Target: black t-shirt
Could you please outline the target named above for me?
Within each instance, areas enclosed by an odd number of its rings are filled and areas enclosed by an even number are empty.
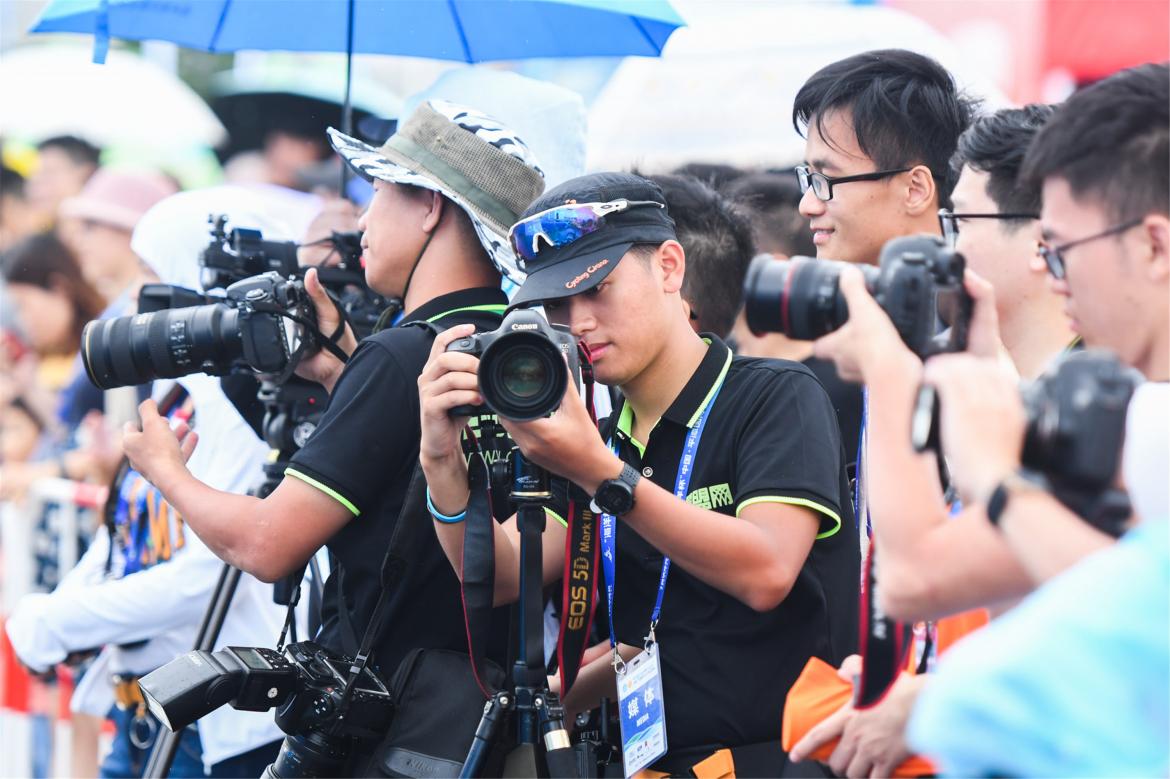
[[[707,335],[711,345],[697,371],[654,428],[644,447],[630,437],[632,413],[626,404],[602,428],[613,436],[621,457],[662,488],[673,491],[686,433],[697,421],[721,377],[723,381],[697,449],[687,502],[730,516],[757,502],[776,502],[809,508],[822,519],[818,537],[787,598],[776,608],[763,614],[672,565],[656,634],[659,644],[670,756],[700,754],[704,749],[779,741],[785,696],[811,656],[836,665],[857,648],[860,555],[835,412],[819,382],[798,362],[734,357],[721,340]],[[619,519],[616,538],[615,629],[619,641],[638,646],[646,635],[664,556]]]
[[[809,357],[802,362],[823,385],[835,410],[845,451],[847,465],[854,465],[858,456],[863,408],[863,394],[861,386],[841,379],[833,362],[815,357]]]
[[[346,507],[355,516],[326,543],[342,570],[341,578],[335,570],[326,585],[319,643],[336,651],[349,654],[355,652],[340,617],[342,608],[348,613],[357,641],[361,639],[379,596],[380,568],[419,458],[420,414],[417,381],[429,355],[434,336],[430,329],[409,323],[427,321],[444,328],[471,322],[481,331],[497,328],[508,301],[498,288],[461,290],[435,299],[405,316],[399,325],[363,339],[338,380],[320,424],[305,445],[293,457],[286,474],[318,488]],[[405,654],[415,648],[440,648],[467,651],[459,582],[426,518],[427,527],[419,533],[404,580],[390,598],[384,630],[375,646],[375,664],[385,677],[392,674]]]

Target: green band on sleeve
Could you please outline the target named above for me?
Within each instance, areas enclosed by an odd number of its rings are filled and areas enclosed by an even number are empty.
[[[809,508],[833,520],[834,526],[830,529],[817,534],[815,539],[819,540],[828,538],[834,535],[841,529],[841,519],[837,513],[825,506],[807,499],[781,496],[760,496],[745,501],[738,506],[736,510],[737,518],[743,510],[749,506],[761,503],[777,503]]]
[[[291,476],[300,480],[316,488],[339,502],[355,516],[360,516],[360,512],[356,506],[338,492],[317,480],[312,478],[289,467],[284,471],[285,475]]]
[[[550,509],[546,507],[544,508],[546,515],[550,517],[559,523],[564,527],[567,528],[567,521],[557,513]]]

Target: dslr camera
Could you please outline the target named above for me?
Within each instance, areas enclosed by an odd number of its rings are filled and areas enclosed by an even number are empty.
[[[1121,363],[1115,355],[1099,349],[1065,353],[1041,376],[1021,389],[1027,420],[1021,462],[1024,467],[1043,476],[1055,496],[1070,509],[1104,532],[1119,536],[1130,505],[1112,487],[1122,457],[1127,411],[1134,392],[1144,379],[1138,371]],[[916,451],[939,450],[938,401],[934,388],[924,384],[919,391],[912,419],[911,439]]]
[[[239,710],[262,711],[277,708],[275,722],[288,735],[276,760],[265,772],[267,777],[342,776],[353,745],[360,740],[381,738],[389,727],[394,711],[392,697],[380,679],[366,667],[350,685],[349,672],[353,662],[310,641],[291,643],[282,653],[266,648],[228,647],[217,652],[193,651],[179,657],[139,680],[149,710],[173,733],[226,703]]]
[[[101,389],[140,384],[156,378],[175,378],[197,372],[219,375],[250,370],[266,380],[283,383],[310,346],[319,342],[315,310],[302,283],[305,269],[297,265],[297,243],[264,240],[259,230],[238,228],[226,232],[226,217],[211,215],[211,240],[200,256],[201,280],[205,289],[226,288],[226,298],[211,297],[184,288],[159,284],[146,284],[140,294],[138,315],[88,323],[82,335],[82,358],[91,381]],[[333,297],[359,339],[373,332],[380,315],[394,304],[368,289],[360,263],[360,233],[334,233],[328,240],[341,259],[339,265],[318,268],[319,279]]]
[[[232,283],[222,301],[182,307],[89,322],[83,330],[81,355],[88,375],[94,385],[102,389],[141,384],[159,378],[176,378],[199,372],[221,376],[245,366],[265,378],[289,374],[315,336],[317,314],[302,281],[273,271]],[[151,291],[148,306],[160,299],[155,289]],[[187,297],[198,294],[185,290],[171,295]]]
[[[895,238],[884,245],[878,267],[854,265],[863,273],[867,289],[890,318],[903,341],[918,356],[965,350],[973,302],[963,284],[965,260],[936,236],[922,235]],[[848,319],[847,304],[839,289],[840,272],[851,263],[800,257],[778,262],[766,254],[753,259],[745,279],[745,315],[752,332],[781,332],[796,340],[814,340],[836,330]],[[950,325],[948,333],[939,335],[943,321]]]
[[[548,416],[559,407],[570,379],[579,383],[580,373],[577,342],[564,326],[551,325],[541,313],[530,309],[519,309],[507,314],[497,330],[473,335],[452,342],[446,349],[450,352],[462,352],[479,357],[478,379],[479,391],[485,402],[483,406],[461,406],[451,410],[452,416],[472,416],[485,413],[485,409],[503,418],[518,421],[529,421]]]

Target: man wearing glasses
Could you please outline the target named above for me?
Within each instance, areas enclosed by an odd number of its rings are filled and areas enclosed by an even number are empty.
[[[1069,346],[1075,339],[1064,316],[1062,299],[1049,290],[1035,249],[1040,238],[1040,186],[1017,183],[1020,167],[1031,140],[1054,112],[1051,106],[1031,105],[1018,109],[1005,109],[978,119],[962,134],[950,166],[959,176],[952,195],[953,208],[939,211],[940,228],[948,242],[964,256],[969,267],[990,283],[995,292],[995,308],[999,322],[1000,337],[1017,371],[1025,380],[1037,377],[1057,354]]]
[[[937,232],[937,209],[948,204],[954,178],[948,165],[958,137],[970,122],[974,104],[959,93],[952,76],[934,60],[903,49],[866,52],[828,65],[810,77],[797,94],[792,115],[796,129],[806,135],[805,164],[796,168],[804,193],[799,212],[808,218],[819,258],[876,264],[882,245],[896,236]]]

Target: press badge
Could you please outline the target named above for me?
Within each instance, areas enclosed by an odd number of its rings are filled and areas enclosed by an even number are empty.
[[[617,685],[621,714],[622,749],[625,775],[627,779],[665,755],[667,751],[667,743],[659,657],[657,644],[652,644],[625,666],[624,673],[617,675]]]

